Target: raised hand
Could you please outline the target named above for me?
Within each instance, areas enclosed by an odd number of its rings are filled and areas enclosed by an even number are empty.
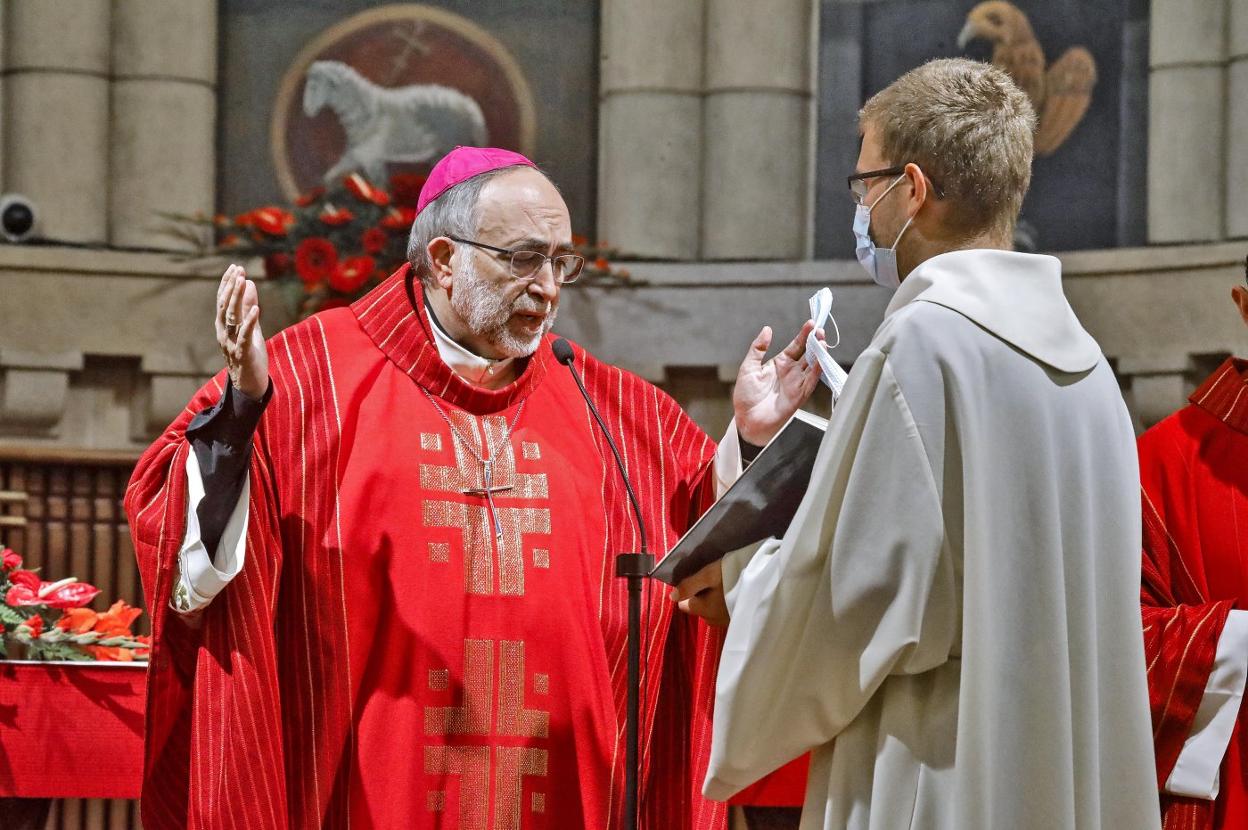
[[[253,399],[261,399],[266,392],[269,384],[267,351],[259,323],[260,312],[257,289],[254,283],[246,278],[244,268],[232,264],[225,272],[218,288],[215,325],[217,340],[224,356],[230,379],[235,388]]]
[[[765,445],[809,398],[819,381],[819,368],[807,365],[804,356],[806,340],[813,329],[813,323],[808,321],[789,345],[771,360],[763,361],[772,340],[772,329],[766,325],[753,342],[740,366],[733,395],[734,414],[738,431],[742,439],[757,446]]]

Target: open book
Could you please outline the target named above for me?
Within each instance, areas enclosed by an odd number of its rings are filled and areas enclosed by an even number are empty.
[[[762,450],[738,480],[706,511],[651,572],[652,577],[673,585],[729,553],[772,536],[779,537],[785,533],[806,492],[818,450],[828,425],[825,419],[800,410]]]

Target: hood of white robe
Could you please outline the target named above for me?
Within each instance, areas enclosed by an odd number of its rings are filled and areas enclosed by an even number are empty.
[[[1061,263],[1056,257],[1007,251],[978,249],[944,253],[921,263],[905,278],[887,308],[886,316],[912,302],[923,301],[942,305],[961,314],[1037,360],[1063,372],[1083,372],[1092,369],[1102,357],[1098,343],[1083,328],[1066,299],[1061,284]]]

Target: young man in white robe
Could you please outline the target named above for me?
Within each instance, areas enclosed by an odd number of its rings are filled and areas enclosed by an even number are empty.
[[[896,290],[881,326],[855,364],[833,415],[806,496],[786,536],[692,576],[676,591],[683,610],[729,625],[718,676],[712,757],[704,792],[723,800],[808,749],[813,753],[801,828],[1148,829],[1159,825],[1137,584],[1141,555],[1139,481],[1131,422],[1110,367],[1064,297],[1058,259],[1010,251],[1013,228],[1030,179],[1034,114],[1026,96],[999,69],[966,60],[940,60],[916,68],[867,102],[860,115],[861,154],[850,184],[859,205],[855,224],[859,259],[878,283]]]

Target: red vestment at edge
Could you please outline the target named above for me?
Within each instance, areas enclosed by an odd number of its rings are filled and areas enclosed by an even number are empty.
[[[1190,732],[1207,683],[1221,633],[1231,607],[1248,609],[1248,361],[1229,359],[1190,397],[1190,404],[1147,431],[1139,440],[1144,526],[1142,607],[1159,788],[1167,781]],[[1216,802],[1162,794],[1163,823],[1167,830],[1248,827],[1248,733],[1242,708],[1219,772],[1219,792]]]
[[[621,824],[624,765],[626,590],[613,573],[614,555],[640,544],[618,473],[571,376],[552,358],[549,335],[515,382],[495,392],[472,386],[448,369],[405,290],[406,266],[354,306],[321,313],[280,333],[267,343],[274,393],[255,436],[244,570],[203,612],[201,630],[193,633],[168,607],[172,574],[187,521],[186,428],[193,414],[211,406],[220,395],[223,375],[206,385],[139,463],[125,498],[154,626],[142,815],[145,828],[423,827],[462,830],[613,828]],[[648,594],[649,638],[644,657],[642,826],[656,830],[725,828],[725,807],[701,797],[720,637],[700,621],[676,613],[662,585]],[[714,496],[713,444],[667,395],[635,376],[595,360],[578,347],[575,361],[621,450],[642,506],[652,547],[664,552]],[[485,498],[461,491],[483,485],[481,466],[460,444],[420,387],[428,390],[481,457],[500,449],[493,481],[512,488],[494,496],[503,535],[497,541]],[[501,438],[522,404],[513,432],[504,446]]]

